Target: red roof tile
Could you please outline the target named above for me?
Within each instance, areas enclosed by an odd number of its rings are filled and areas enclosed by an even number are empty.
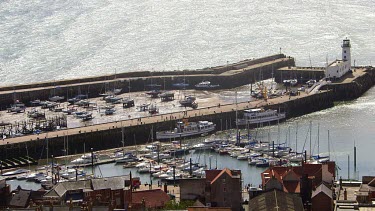
[[[142,204],[142,200],[144,199],[145,200],[145,204],[147,208],[156,208],[163,207],[167,201],[168,202],[170,199],[170,197],[165,192],[160,189],[152,189],[154,190],[149,190],[137,191],[132,193],[132,203],[138,204]]]
[[[300,193],[300,182],[298,181],[284,181],[283,185],[284,187],[284,192],[291,193]]]
[[[232,174],[230,170],[231,169],[225,168],[211,181],[211,185],[212,184],[225,173],[227,173],[231,178],[232,176]]]
[[[205,171],[206,175],[206,180],[209,181],[213,181],[217,175],[221,173],[222,170],[207,170]]]

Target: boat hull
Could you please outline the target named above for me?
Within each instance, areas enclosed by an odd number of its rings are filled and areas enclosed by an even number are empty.
[[[187,137],[195,136],[200,135],[205,133],[209,133],[214,131],[215,129],[215,125],[211,126],[213,127],[206,128],[199,130],[193,131],[189,131],[178,133],[173,132],[171,131],[161,132],[157,132],[156,134],[156,138],[160,140],[163,139],[169,139]]]
[[[284,119],[286,117],[284,112],[276,116],[264,117],[265,118],[248,119],[238,119],[236,123],[237,123],[238,126],[252,125],[257,124],[271,122]]]

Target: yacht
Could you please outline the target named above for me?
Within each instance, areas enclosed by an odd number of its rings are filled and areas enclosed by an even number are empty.
[[[71,161],[71,164],[77,165],[84,164],[88,164],[92,162],[93,161],[94,163],[98,161],[98,157],[94,154],[94,155],[92,158],[91,153],[89,154],[85,154],[83,155],[79,158]]]
[[[186,120],[185,120],[177,122],[176,128],[172,131],[166,131],[156,132],[156,138],[159,139],[167,139],[185,137],[204,134],[207,133],[214,131],[216,125],[212,122],[207,121],[189,122]]]
[[[244,110],[244,114],[242,119],[237,119],[236,124],[240,126],[243,125],[249,125],[270,122],[283,119],[286,117],[286,113],[281,113],[276,110],[270,110],[272,109],[265,110],[260,108],[258,109],[254,109]]]

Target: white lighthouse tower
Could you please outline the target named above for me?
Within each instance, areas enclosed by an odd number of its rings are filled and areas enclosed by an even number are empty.
[[[351,47],[350,40],[346,38],[346,39],[343,40],[342,49],[342,59],[340,60],[336,60],[329,64],[326,69],[326,78],[332,79],[334,80],[338,79],[347,73],[351,70]]]
[[[349,70],[351,66],[351,56],[350,47],[351,49],[350,41],[349,39],[345,39],[343,40],[342,49],[342,60],[349,66]]]

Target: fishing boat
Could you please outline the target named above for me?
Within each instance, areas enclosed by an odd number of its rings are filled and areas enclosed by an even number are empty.
[[[211,84],[211,82],[209,81],[203,81],[195,85],[195,88],[198,89],[203,90],[212,89],[216,89],[220,87],[220,85],[216,84]]]
[[[275,121],[283,119],[286,117],[286,113],[281,113],[276,110],[270,110],[272,109],[265,110],[261,108],[256,108],[258,109],[254,109],[244,110],[243,118],[241,119],[237,119],[236,124],[239,126],[257,124],[262,123]]]
[[[156,132],[156,138],[159,139],[167,139],[185,137],[204,134],[204,133],[208,133],[214,131],[216,126],[213,122],[206,121],[192,122],[188,122],[185,118],[183,121],[179,121],[173,131],[166,131]]]
[[[198,104],[194,101],[197,99],[193,96],[185,96],[185,98],[184,99],[179,101],[180,105],[186,107],[190,107],[194,108],[194,109],[198,107]]]

